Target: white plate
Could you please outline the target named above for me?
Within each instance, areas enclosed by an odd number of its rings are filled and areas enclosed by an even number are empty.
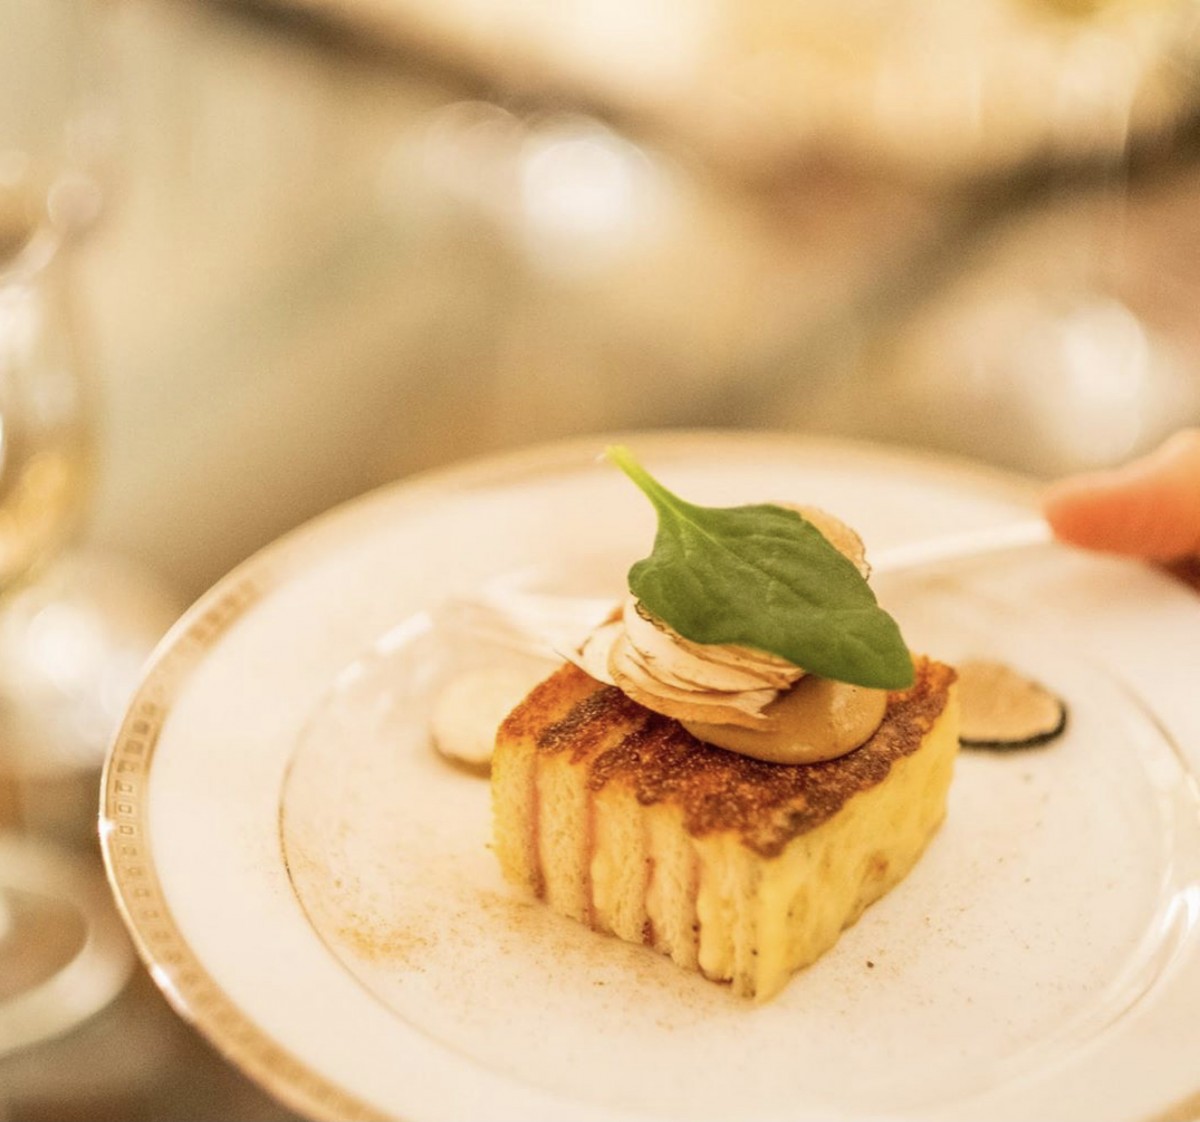
[[[315,1117],[547,1119],[1133,1119],[1153,1117],[1200,1089],[1200,824],[1194,775],[1200,768],[1200,713],[1193,684],[1200,661],[1200,601],[1189,590],[1138,566],[1047,547],[925,575],[879,580],[877,590],[914,645],[950,660],[977,653],[1006,659],[1060,691],[1071,708],[1067,735],[1039,751],[962,755],[946,824],[912,874],[770,1004],[754,1007],[645,949],[594,934],[518,897],[503,884],[489,849],[488,785],[443,764],[428,748],[429,693],[449,665],[501,656],[431,626],[440,604],[496,583],[556,593],[619,594],[626,566],[649,549],[654,530],[650,506],[615,469],[595,462],[602,437],[468,465],[370,495],[292,534],[236,570],[189,613],[163,645],[117,737],[104,780],[102,834],[111,878],[139,947],[164,991],[226,1054],[286,1102]],[[833,509],[861,531],[870,550],[1028,516],[1032,490],[977,468],[868,447],[777,436],[706,433],[626,437],[649,468],[683,495],[712,504],[789,498]]]

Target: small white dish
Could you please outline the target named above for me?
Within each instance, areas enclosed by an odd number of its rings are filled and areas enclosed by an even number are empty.
[[[769,1004],[752,1006],[647,950],[594,934],[518,896],[503,883],[490,850],[488,785],[437,758],[427,740],[431,694],[444,673],[516,655],[437,624],[441,606],[498,587],[572,596],[619,595],[627,566],[650,549],[654,526],[649,504],[614,468],[596,462],[602,437],[490,459],[382,490],[313,522],[248,561],[198,603],[163,644],[117,738],[105,773],[101,832],[111,880],[140,950],[166,994],[221,1050],[285,1102],[316,1118],[636,1120],[995,1119],[1141,1119],[1156,1116],[1200,1087],[1200,830],[1195,775],[1200,769],[1200,718],[1191,682],[1200,659],[1200,599],[1148,568],[1047,547],[879,579],[876,590],[913,645],[950,661],[976,654],[1004,659],[1060,692],[1071,709],[1066,736],[1041,749],[1007,755],[963,753],[945,825],[913,873]],[[828,508],[859,529],[870,552],[1029,518],[1033,490],[990,471],[869,446],[756,434],[625,435],[647,467],[685,497],[712,504],[787,498]]]

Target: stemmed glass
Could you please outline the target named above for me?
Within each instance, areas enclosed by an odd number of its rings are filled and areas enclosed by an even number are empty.
[[[62,238],[49,226],[34,227],[25,220],[30,208],[8,205],[6,225],[0,226],[0,246],[10,246],[7,259],[0,260],[0,633],[33,582],[69,539],[84,508],[92,459],[91,411],[69,296],[67,259]],[[81,862],[11,828],[0,836],[0,1055],[62,1031],[108,1003],[128,977],[132,956],[98,877]],[[14,790],[41,745],[28,743],[17,728],[20,686],[0,680],[0,763]]]
[[[70,296],[70,263],[74,241],[98,210],[100,191],[88,149],[96,135],[93,103],[85,98],[91,49],[83,46],[95,29],[88,6],[71,0],[1,0],[0,5],[0,1055],[66,1030],[109,1002],[128,978],[133,959],[96,867],[18,828],[24,780],[33,761],[52,747],[21,728],[24,683],[12,658],[19,606],[76,530],[88,496],[92,462],[93,420],[78,325]]]

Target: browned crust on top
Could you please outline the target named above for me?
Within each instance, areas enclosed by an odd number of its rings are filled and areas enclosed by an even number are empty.
[[[764,857],[774,857],[794,838],[832,817],[855,795],[883,781],[894,762],[915,752],[945,707],[955,672],[950,666],[918,656],[914,686],[891,694],[882,725],[862,747],[840,758],[820,763],[789,765],[759,761],[699,741],[674,720],[649,711],[613,687],[600,684],[573,665],[566,664],[533,690],[501,726],[498,742],[525,740],[544,756],[570,752],[570,763],[588,768],[588,787],[595,792],[610,784],[626,785],[643,805],[672,804],[681,808],[686,829],[694,836],[736,830],[745,845]]]

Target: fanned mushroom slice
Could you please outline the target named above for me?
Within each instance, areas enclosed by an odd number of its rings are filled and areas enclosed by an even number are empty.
[[[826,539],[832,545],[856,566],[865,579],[870,576],[870,566],[866,558],[865,546],[860,536],[850,527],[835,516],[817,507],[791,503],[776,503],[786,509],[794,510],[812,524]]]
[[[732,644],[705,644],[686,639],[671,631],[674,641],[682,651],[723,667],[738,669],[753,668],[754,675],[760,679],[760,685],[768,685],[775,689],[787,689],[805,673],[803,669],[781,657],[749,647]]]
[[[800,669],[773,656],[750,651],[740,654],[736,648],[694,643],[685,640],[666,624],[650,615],[637,600],[630,598],[626,603],[622,617],[626,634],[644,666],[663,682],[683,689],[727,692],[784,688],[804,673]],[[709,652],[722,651],[726,658],[712,658]]]
[[[566,651],[565,657],[591,677],[605,684],[615,686],[616,684],[609,670],[610,655],[613,644],[623,632],[623,625],[619,619],[602,625],[592,632],[584,642],[578,652]]]
[[[1064,731],[1067,718],[1066,704],[1054,692],[1002,662],[986,659],[965,660],[957,666],[961,715],[960,740],[964,747],[1004,750],[1036,746],[1054,739]]]
[[[688,690],[670,686],[656,679],[638,659],[626,636],[622,632],[613,642],[610,652],[608,670],[616,685],[633,700],[656,712],[680,720],[689,720],[734,725],[749,728],[770,728],[774,723],[762,714],[762,710],[776,695],[776,691],[770,689],[730,692]]]

